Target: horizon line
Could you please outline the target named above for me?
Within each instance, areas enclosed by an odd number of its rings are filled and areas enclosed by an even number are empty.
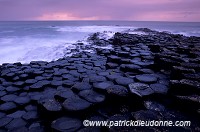
[[[142,20],[0,20],[0,22],[31,22],[29,21],[36,22],[46,22],[51,21],[60,22],[75,21],[116,21],[121,22],[119,21],[124,22],[164,22],[179,23],[200,23],[200,21],[159,21],[161,20],[157,21],[157,20],[154,21],[150,20],[152,21]]]

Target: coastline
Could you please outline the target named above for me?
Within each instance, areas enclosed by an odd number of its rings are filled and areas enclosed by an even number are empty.
[[[111,131],[124,130],[141,131],[142,127],[84,127],[82,123],[84,119],[95,120],[168,120],[188,120],[192,121],[191,127],[145,127],[145,131],[156,130],[161,131],[166,130],[170,131],[175,130],[188,130],[190,131],[199,130],[200,123],[198,120],[200,116],[200,37],[187,37],[182,35],[153,31],[142,27],[140,30],[146,33],[141,35],[135,34],[119,33],[115,33],[114,37],[108,40],[99,39],[94,37],[90,38],[93,45],[101,46],[111,44],[113,45],[113,49],[106,49],[96,48],[96,53],[91,53],[83,52],[51,62],[36,61],[29,64],[13,63],[15,64],[4,64],[0,66],[0,95],[1,99],[0,112],[0,127],[6,130],[16,130],[20,131],[24,130],[37,131],[35,130],[48,131],[54,130],[61,131],[65,130],[72,131],[107,130]],[[59,124],[66,122],[67,127]]]

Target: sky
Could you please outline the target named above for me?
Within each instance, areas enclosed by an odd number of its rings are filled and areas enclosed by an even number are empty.
[[[120,20],[141,21],[173,21],[196,22],[200,22],[200,0],[0,0],[0,21],[6,21],[35,20]]]

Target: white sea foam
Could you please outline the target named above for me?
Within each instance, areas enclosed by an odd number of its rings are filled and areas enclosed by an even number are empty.
[[[64,56],[67,48],[70,48],[74,47],[71,42],[66,44],[66,40],[58,39],[33,38],[27,37],[23,37],[19,38],[7,38],[7,40],[3,39],[2,41],[0,38],[0,44],[5,46],[1,46],[0,53],[0,63],[12,63],[17,62],[28,63],[32,61],[36,61],[40,60],[45,61],[51,61],[60,58]],[[15,46],[12,45],[15,44]]]
[[[51,27],[54,28],[58,31],[65,32],[83,32],[90,33],[101,32],[110,31],[115,32],[119,32],[129,29],[133,28],[134,27],[122,26],[60,26],[56,27]]]

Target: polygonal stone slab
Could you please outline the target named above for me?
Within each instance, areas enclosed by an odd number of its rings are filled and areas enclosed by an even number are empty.
[[[90,77],[89,75],[90,82],[101,82],[106,81],[106,78],[104,76],[92,75]]]
[[[0,110],[5,111],[7,111],[15,109],[17,107],[15,103],[11,102],[7,102],[5,103],[0,105]]]
[[[62,109],[62,108],[61,104],[54,99],[47,99],[40,101],[40,102],[47,111],[61,111]]]
[[[90,107],[91,105],[92,104],[87,101],[82,99],[77,96],[74,96],[70,98],[65,100],[63,104],[63,106],[66,110],[73,111],[77,111],[84,110]]]
[[[19,118],[15,118],[17,119],[13,119],[10,123],[5,126],[6,128],[10,130],[13,129],[25,126],[25,125],[28,123],[23,120],[24,119]]]
[[[157,77],[154,76],[149,74],[144,74],[140,75],[137,75],[136,78],[137,80],[143,83],[155,83],[157,81]]]
[[[161,111],[165,111],[165,107],[162,105],[156,102],[150,101],[145,101],[144,104],[145,107],[149,110]]]
[[[62,118],[57,118],[59,119],[55,120],[51,123],[51,127],[56,130],[59,131],[73,132],[78,130],[82,125],[82,122],[79,120],[75,118],[64,117],[60,117]]]
[[[105,82],[95,83],[94,82],[93,86],[95,90],[104,91],[109,87],[115,84],[112,83],[114,82],[108,81]]]
[[[134,112],[132,113],[134,118],[137,120],[149,121],[156,120],[164,120],[164,119],[159,113],[159,112],[151,110],[139,110],[141,111]]]
[[[72,90],[70,89],[63,89],[65,90],[58,91],[55,96],[56,98],[57,96],[62,98],[67,99],[73,96],[74,96],[74,94]]]
[[[129,88],[132,94],[135,94],[141,97],[153,94],[154,92],[149,86],[149,85],[141,83],[131,83],[133,84],[129,84]]]
[[[2,117],[4,118],[0,118],[0,127],[4,127],[6,125],[10,122],[11,122],[13,118],[9,117]]]
[[[6,95],[2,97],[1,96],[1,100],[6,101],[4,102],[14,101],[17,97],[17,96],[13,94],[8,94],[10,95]]]
[[[124,97],[128,95],[128,91],[126,87],[119,85],[113,85],[108,88],[107,89],[107,93],[113,95]]]
[[[115,80],[118,85],[128,86],[129,84],[134,82],[133,79],[126,77],[120,77]]]
[[[167,86],[162,84],[157,83],[155,84],[151,84],[150,86],[152,90],[156,93],[167,94],[168,90],[168,87]]]
[[[23,115],[23,119],[27,120],[31,120],[36,119],[38,118],[38,114],[37,111],[30,111],[28,112]]]
[[[105,100],[105,96],[96,92],[92,90],[84,90],[80,92],[79,91],[79,96],[80,96],[88,101],[92,103],[99,103],[104,101]]]
[[[6,116],[13,118],[19,118],[23,116],[26,112],[24,111],[19,111],[21,110],[17,111]]]
[[[40,81],[39,81],[36,83],[30,86],[30,89],[41,89],[45,86],[49,85],[50,83],[51,82],[46,80],[42,80]]]
[[[14,102],[20,105],[28,104],[30,102],[30,98],[28,97],[17,97]]]
[[[71,88],[77,90],[78,91],[91,89],[91,85],[89,83],[85,82],[79,82],[77,83]]]

